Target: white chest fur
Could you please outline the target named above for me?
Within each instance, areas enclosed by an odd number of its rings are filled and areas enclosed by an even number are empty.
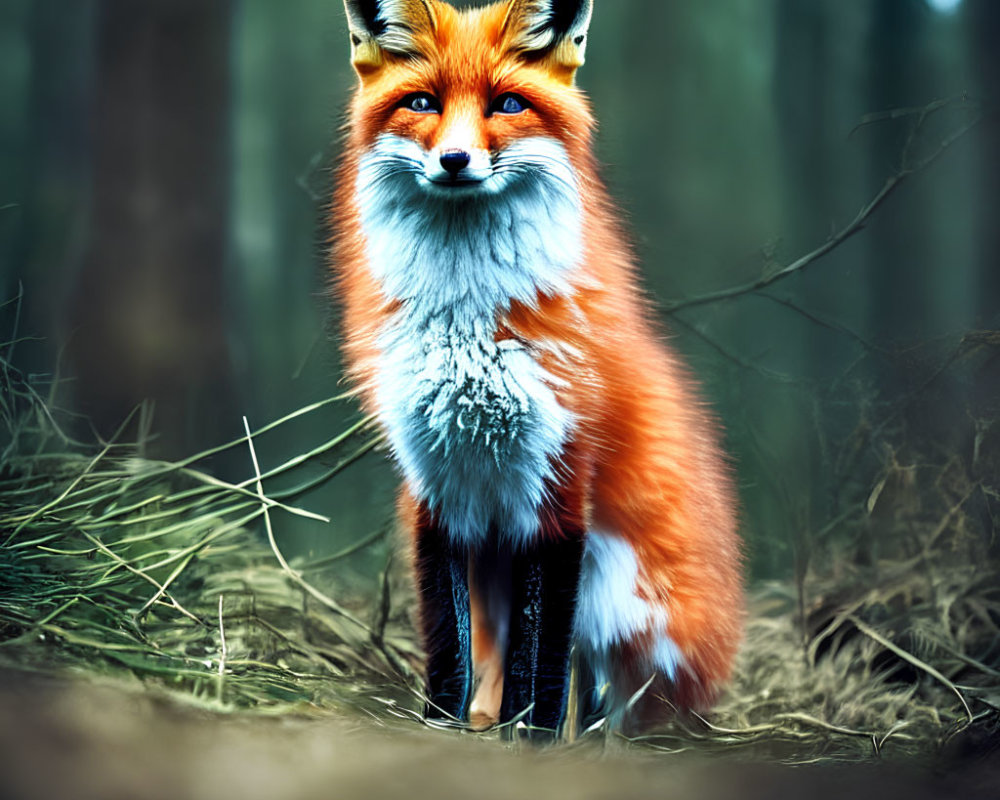
[[[376,396],[379,414],[411,490],[429,505],[454,538],[471,543],[485,538],[491,529],[515,540],[526,540],[538,531],[538,509],[574,420],[558,402],[552,379],[525,348],[512,340],[495,342],[497,320],[515,300],[532,305],[540,291],[555,295],[568,291],[568,280],[581,254],[579,200],[571,167],[559,143],[546,139],[526,140],[510,148],[497,160],[496,181],[477,194],[456,198],[429,193],[418,182],[419,147],[407,140],[383,136],[362,162],[357,188],[370,266],[387,296],[403,303],[380,336]]]

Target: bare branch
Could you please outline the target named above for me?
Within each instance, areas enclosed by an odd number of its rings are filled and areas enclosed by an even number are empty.
[[[724,348],[721,344],[692,324],[677,316],[673,318],[673,323],[687,330],[725,358],[743,369],[755,372],[764,377],[779,383],[798,385],[809,383],[807,379],[790,376],[750,362]]]
[[[890,355],[888,351],[865,338],[856,332],[835,320],[822,317],[816,313],[804,308],[788,298],[784,298],[767,293],[760,293],[760,296],[786,307],[818,325],[832,331],[843,334],[853,339],[863,346],[866,350],[884,355]]]
[[[674,314],[680,310],[709,304],[731,299],[757,292],[805,269],[862,231],[870,218],[907,179],[929,167],[980,121],[981,117],[978,113],[974,118],[943,140],[932,153],[910,166],[906,166],[886,180],[882,188],[870,202],[860,210],[851,222],[833,235],[817,248],[785,266],[775,270],[767,269],[758,279],[745,284],[663,304],[664,312]],[[928,114],[938,108],[934,107],[921,116],[918,126],[922,125]],[[909,143],[906,150],[908,159]]]

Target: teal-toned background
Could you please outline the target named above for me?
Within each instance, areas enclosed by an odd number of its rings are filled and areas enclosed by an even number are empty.
[[[890,198],[862,231],[807,271],[772,287],[772,300],[755,295],[685,310],[666,322],[728,430],[728,444],[738,466],[751,567],[761,577],[789,575],[798,540],[864,500],[891,460],[884,441],[872,437],[856,461],[844,465],[841,445],[877,420],[886,403],[920,387],[968,331],[996,328],[1000,309],[997,218],[1000,202],[995,96],[1000,80],[1000,3],[968,0],[947,11],[925,0],[648,0],[598,0],[582,83],[600,121],[598,149],[606,178],[630,223],[649,293],[664,304],[751,281],[772,261],[788,263],[848,223],[900,167],[913,114],[856,127],[869,114],[967,96],[933,117],[915,145],[925,155],[981,108],[986,119]],[[85,413],[105,436],[145,396],[156,400],[154,455],[176,458],[240,435],[244,413],[256,426],[340,390],[335,314],[325,292],[325,206],[344,104],[353,83],[340,0],[0,0],[0,296],[11,299],[24,289],[17,331],[45,340],[18,344],[14,360],[41,385],[59,364],[65,407]],[[330,526],[285,519],[279,532],[290,551],[324,553],[362,537],[390,516],[396,478],[376,455],[302,503],[335,519]],[[976,430],[997,418],[995,402],[977,415],[968,413],[965,384],[957,384],[951,402],[930,408],[920,426],[936,449],[971,464]],[[309,449],[357,416],[349,402],[264,445],[265,464]],[[237,453],[212,465],[223,475],[248,477],[250,462]],[[2,322],[12,330],[15,306],[8,305]]]

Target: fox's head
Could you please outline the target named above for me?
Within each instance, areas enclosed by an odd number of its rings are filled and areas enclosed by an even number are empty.
[[[589,152],[591,119],[585,98],[574,85],[575,72],[584,60],[593,0],[506,0],[483,8],[461,11],[439,0],[345,0],[352,44],[352,62],[361,80],[352,111],[353,142],[358,150],[382,155],[381,170],[394,168],[406,174],[430,197],[460,199],[502,193],[528,173],[549,170],[568,180],[566,172]]]
[[[486,7],[462,11],[438,0],[346,0],[352,47],[352,60],[360,80],[351,110],[344,178],[354,184],[348,200],[357,210],[369,269],[384,294],[426,314],[462,308],[470,320],[486,317],[516,300],[531,304],[539,294],[564,294],[584,254],[584,198],[592,189],[591,118],[585,97],[574,85],[575,70],[583,63],[593,0],[505,0]]]

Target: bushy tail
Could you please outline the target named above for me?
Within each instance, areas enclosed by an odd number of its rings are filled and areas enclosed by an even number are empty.
[[[642,568],[634,548],[622,537],[593,530],[588,534],[583,562],[574,628],[580,725],[584,728],[603,718],[611,729],[630,732],[647,729],[681,711],[705,709],[713,702],[727,676],[737,637],[716,641],[708,637],[682,648],[672,635],[671,617],[684,612],[682,605],[665,603],[651,597],[643,588]],[[737,625],[721,625],[724,635],[726,627],[736,630]],[[717,653],[705,653],[715,648],[724,651]]]

